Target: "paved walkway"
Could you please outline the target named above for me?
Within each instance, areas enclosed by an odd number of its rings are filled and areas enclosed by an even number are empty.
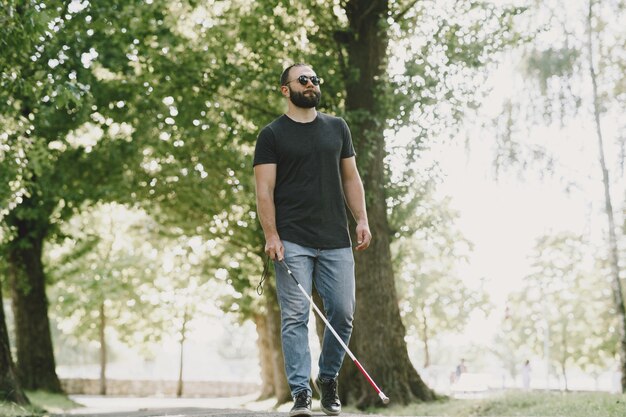
[[[79,416],[84,417],[156,417],[160,416],[179,417],[274,417],[287,417],[289,412],[263,411],[256,411],[232,409],[213,409],[191,408],[170,408],[166,409],[152,409],[135,411],[115,412],[100,414],[55,414],[50,417],[75,417]],[[363,417],[362,414],[341,413],[341,417]],[[313,411],[313,417],[326,417],[325,413]],[[367,417],[375,417],[378,415],[368,414]]]
[[[162,416],[177,417],[219,417],[223,416],[234,417],[287,417],[292,404],[285,404],[281,406],[277,410],[273,409],[274,400],[262,401],[255,401],[257,394],[239,397],[225,398],[175,398],[153,397],[142,398],[130,397],[88,396],[69,396],[72,400],[84,406],[83,407],[61,412],[52,410],[51,417],[158,417]],[[319,401],[313,400],[313,417],[326,417],[319,409]],[[342,417],[362,417],[362,414],[341,413]],[[376,415],[367,415],[371,417]]]

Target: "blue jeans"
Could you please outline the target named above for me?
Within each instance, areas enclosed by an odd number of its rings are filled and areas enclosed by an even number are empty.
[[[306,247],[287,241],[283,241],[286,263],[302,287],[311,295],[313,283],[324,304],[322,311],[331,325],[347,345],[351,336],[355,304],[355,286],[354,263],[352,248],[328,249],[317,249]],[[311,374],[311,356],[308,340],[308,327],[310,304],[293,279],[281,265],[275,263],[277,290],[281,313],[281,324],[282,344],[287,380],[293,395],[306,390],[311,395],[309,381]],[[324,378],[335,378],[339,373],[345,352],[330,330],[325,329],[319,361],[319,375]]]

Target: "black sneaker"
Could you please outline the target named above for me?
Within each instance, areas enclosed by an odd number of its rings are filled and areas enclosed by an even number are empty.
[[[321,398],[320,402],[322,411],[327,415],[336,416],[340,414],[341,410],[341,404],[337,392],[338,385],[336,379],[323,379],[318,376],[314,384]]]
[[[290,417],[301,416],[312,416],[311,407],[311,397],[307,391],[301,391],[294,396],[294,405],[290,411],[289,415]]]

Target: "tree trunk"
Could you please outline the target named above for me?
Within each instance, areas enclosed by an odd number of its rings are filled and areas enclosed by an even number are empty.
[[[100,309],[99,313],[100,317],[99,333],[100,345],[100,387],[99,391],[100,395],[106,395],[107,389],[106,373],[107,359],[107,348],[105,334],[106,324],[106,320],[104,300],[100,305]]]
[[[563,377],[564,383],[564,390],[565,392],[569,392],[567,375],[566,368],[564,360],[561,364],[561,372]]]
[[[265,293],[267,302],[267,309],[266,313],[268,337],[271,351],[271,364],[273,368],[273,379],[272,383],[277,406],[292,400],[291,393],[287,382],[282,351],[280,311],[275,286],[268,283]]]
[[[351,0],[345,5],[350,28],[347,38],[348,67],[344,75],[346,79],[346,110],[354,140],[360,171],[362,175],[368,204],[368,212],[373,239],[369,249],[355,254],[357,279],[356,284],[357,303],[355,317],[355,326],[351,342],[351,348],[372,377],[389,397],[396,403],[405,404],[418,400],[429,401],[436,398],[434,393],[422,380],[410,361],[405,340],[406,331],[400,317],[390,252],[390,231],[388,226],[385,188],[386,182],[384,159],[386,155],[384,131],[386,125],[377,96],[378,80],[385,77],[388,37],[385,28],[388,11],[388,2],[380,0]],[[340,383],[342,399],[362,409],[367,407],[381,404],[375,392],[361,376],[354,376],[355,370],[354,365]]]
[[[429,348],[428,341],[429,343],[428,334],[428,324],[426,316],[425,308],[426,307],[422,306],[422,314],[423,318],[422,335],[425,355],[424,362],[424,368],[428,368],[430,365],[430,359]]]
[[[19,382],[11,355],[9,339],[5,318],[2,294],[2,284],[0,281],[0,398],[2,401],[16,403],[20,405],[26,405],[31,404],[24,393]]]
[[[563,377],[564,383],[564,389],[567,393],[569,391],[567,374],[566,367],[567,360],[568,354],[568,340],[567,338],[568,334],[567,323],[562,323],[561,333],[562,345],[561,347],[562,351],[562,355],[560,360],[561,372]]]
[[[182,326],[180,334],[181,338],[180,343],[179,371],[176,395],[179,398],[183,395],[183,375],[184,353],[184,345],[186,338],[186,328],[189,317],[188,307],[186,305],[184,312]]]
[[[45,227],[34,221],[14,219],[13,223],[17,231],[17,236],[14,241],[9,244],[8,250],[9,274],[16,328],[17,364],[17,371],[23,388],[29,390],[41,390],[62,393],[61,385],[57,376],[48,316],[48,302],[45,291],[45,276],[41,259],[45,232]]]
[[[593,60],[593,43],[592,30],[593,8],[593,0],[590,0],[588,12],[588,48],[589,70],[592,83],[594,120],[599,150],[599,161],[601,166],[605,200],[605,212],[607,216],[608,225],[609,260],[611,269],[613,297],[619,321],[619,328],[621,383],[622,392],[626,394],[626,311],[619,273],[619,260],[617,240],[615,229],[615,224],[610,191],[610,184],[609,173],[606,165],[600,116],[600,107],[596,73]]]
[[[261,391],[258,400],[264,400],[274,396],[274,368],[272,360],[272,353],[267,321],[268,321],[267,314],[261,313],[255,313],[253,317],[255,323],[257,335],[257,345],[259,353],[259,359],[261,371],[261,382],[262,380]]]

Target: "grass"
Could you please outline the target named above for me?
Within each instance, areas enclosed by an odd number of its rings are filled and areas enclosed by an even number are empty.
[[[61,413],[65,410],[81,406],[69,399],[66,395],[58,394],[52,394],[47,392],[37,391],[28,391],[26,393],[32,405],[27,406],[19,406],[12,403],[0,402],[0,416],[5,417],[41,416],[50,413]]]
[[[584,392],[570,393],[548,392],[518,392],[512,391],[495,395],[491,397],[482,399],[450,399],[429,403],[414,404],[407,406],[394,406],[383,409],[371,410],[376,413],[385,415],[408,416],[472,417],[492,416],[507,417],[517,416],[532,417],[626,417],[626,394],[613,394],[601,392]]]

